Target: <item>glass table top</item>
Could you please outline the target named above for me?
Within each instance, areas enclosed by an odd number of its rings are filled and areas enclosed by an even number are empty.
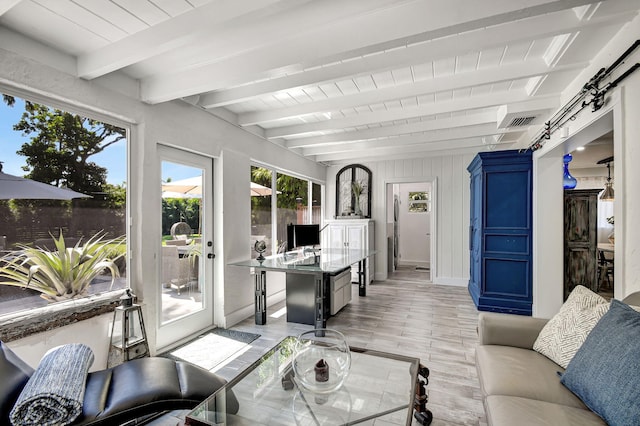
[[[351,347],[351,370],[343,386],[330,394],[317,394],[303,388],[291,377],[293,352],[296,337],[287,337],[260,359],[189,413],[185,420],[185,425],[333,425],[378,424],[411,425],[416,380],[420,361],[415,358]]]
[[[289,271],[293,270],[301,272],[319,272],[336,273],[376,253],[376,250],[334,249],[323,249],[321,250],[299,250],[271,256],[267,256],[264,260],[260,261],[253,259],[229,263],[229,265],[259,268],[268,270]]]

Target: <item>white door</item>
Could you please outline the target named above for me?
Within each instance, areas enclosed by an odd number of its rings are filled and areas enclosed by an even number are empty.
[[[159,150],[159,159],[162,176],[162,205],[158,209],[162,217],[162,234],[157,237],[158,244],[159,292],[159,315],[157,335],[157,349],[165,348],[180,340],[213,325],[213,270],[214,266],[213,245],[213,158],[191,153],[172,148],[161,146]]]

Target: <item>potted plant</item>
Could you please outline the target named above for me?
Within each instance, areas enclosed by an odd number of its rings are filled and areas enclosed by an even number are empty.
[[[354,212],[357,217],[362,215],[360,204],[360,197],[364,190],[364,184],[358,181],[354,181],[351,183],[351,187],[354,199]]]
[[[66,247],[62,232],[58,238],[52,237],[55,244],[56,250],[50,251],[43,248],[24,245],[18,245],[20,250],[8,253],[0,259],[0,284],[27,288],[38,291],[45,300],[53,302],[72,299],[78,297],[83,297],[87,295],[89,286],[94,278],[106,270],[111,272],[111,288],[119,275],[119,269],[116,263],[126,252],[118,248],[124,246],[125,238],[121,237],[105,240],[105,233],[99,232],[84,243],[80,240],[74,247]]]

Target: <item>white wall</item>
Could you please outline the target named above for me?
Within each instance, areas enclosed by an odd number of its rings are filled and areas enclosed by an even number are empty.
[[[562,222],[557,218],[562,215],[550,215],[549,212],[562,210],[561,179],[562,155],[569,149],[562,144],[570,144],[571,137],[581,132],[595,132],[602,135],[607,127],[613,128],[615,167],[614,173],[615,203],[615,257],[616,261],[614,297],[621,298],[640,289],[640,224],[636,219],[640,206],[640,166],[640,113],[640,71],[636,71],[616,88],[608,93],[605,107],[594,113],[588,107],[569,123],[569,140],[561,140],[557,131],[541,150],[534,153],[534,298],[533,315],[540,317],[552,317],[562,304],[563,263]],[[591,63],[567,88],[562,95],[562,105],[576,94],[580,89],[600,68],[609,66],[634,43],[640,33],[640,15],[623,28]],[[636,49],[633,55],[626,60],[614,77],[618,76],[630,66],[640,60],[640,49]]]
[[[382,234],[375,238],[376,255],[375,268],[375,280],[384,280],[387,276],[387,238],[380,230],[386,229],[386,183],[403,183],[420,181],[435,182],[432,214],[435,214],[436,229],[431,234],[435,244],[435,250],[432,254],[432,281],[436,284],[467,286],[469,271],[468,238],[469,208],[469,177],[466,168],[473,158],[473,154],[455,155],[362,163],[372,171],[373,180],[372,201],[372,218],[375,222],[375,229]],[[327,186],[326,218],[335,216],[335,188]],[[327,169],[326,182],[335,182],[335,175],[343,166],[332,166]]]
[[[150,106],[129,97],[124,93],[137,94],[137,85],[129,80],[110,77],[89,82],[41,64],[24,56],[0,48],[0,91],[130,127],[130,172],[128,186],[130,201],[130,245],[133,257],[128,268],[132,285],[145,307],[145,322],[152,351],[155,345],[159,272],[159,254],[160,216],[156,211],[160,203],[160,171],[156,147],[160,143],[183,148],[215,159],[214,206],[216,211],[215,236],[216,267],[215,272],[215,322],[227,327],[253,313],[253,283],[249,270],[225,266],[231,261],[249,257],[248,241],[250,234],[250,198],[238,203],[237,194],[248,193],[250,182],[250,161],[254,160],[323,182],[326,167],[306,159],[183,102],[174,102]],[[14,341],[9,344],[20,355],[28,354],[37,360],[45,351],[70,339],[87,344],[100,352],[102,346],[108,344],[108,328],[91,320],[72,326]],[[283,291],[276,278],[269,281],[268,294],[271,300],[276,300]],[[106,357],[102,366],[98,354],[95,366],[101,369],[106,363]]]
[[[399,253],[400,255],[399,264],[407,264],[428,267],[430,266],[430,212],[418,213],[411,213],[408,211],[409,207],[409,193],[418,191],[427,192],[431,192],[431,185],[428,183],[409,183],[398,185],[400,205],[399,214]]]

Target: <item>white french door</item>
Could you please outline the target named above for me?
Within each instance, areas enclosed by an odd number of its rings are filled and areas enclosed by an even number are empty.
[[[214,266],[213,243],[213,159],[208,157],[164,146],[159,146],[159,160],[162,176],[162,206],[157,210],[162,216],[162,234],[157,237],[158,245],[159,275],[158,315],[157,348],[162,349],[213,325],[213,270]]]

